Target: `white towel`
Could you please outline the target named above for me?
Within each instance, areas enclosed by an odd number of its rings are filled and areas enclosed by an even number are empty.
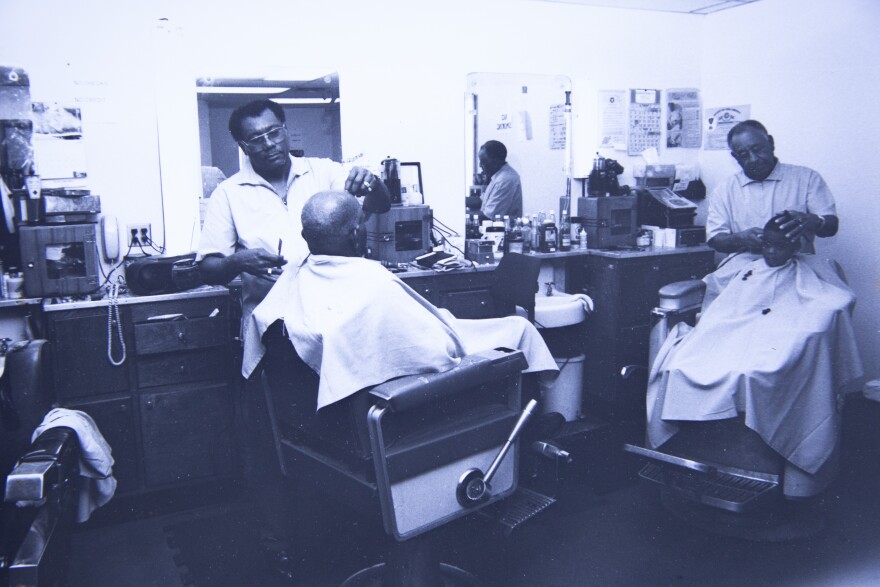
[[[114,461],[111,448],[101,434],[93,419],[85,412],[61,408],[56,408],[47,413],[42,422],[33,432],[31,442],[35,440],[46,430],[57,427],[68,427],[76,432],[80,446],[80,468],[79,501],[77,515],[77,522],[86,522],[94,510],[108,502],[114,495],[117,483],[112,474],[112,468]]]

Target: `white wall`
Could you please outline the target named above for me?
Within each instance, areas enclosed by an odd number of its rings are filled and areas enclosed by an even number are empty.
[[[763,122],[775,139],[777,156],[783,161],[812,167],[825,178],[836,198],[842,228],[834,239],[819,239],[817,251],[841,261],[858,298],[856,313],[857,336],[869,377],[880,375],[880,229],[880,167],[877,163],[876,145],[880,136],[880,118],[875,114],[880,90],[880,42],[876,39],[880,24],[880,3],[873,0],[841,0],[821,3],[796,0],[765,0],[707,17],[701,67],[704,102],[709,106],[751,104],[751,116]],[[739,169],[726,151],[704,152],[702,157],[704,178],[710,188],[721,178]]]
[[[461,224],[465,191],[464,98],[467,74],[476,71],[567,75],[573,79],[576,126],[591,133],[583,150],[592,160],[595,92],[599,87],[658,87],[696,85],[699,80],[698,40],[701,17],[595,8],[525,1],[451,0],[424,6],[417,2],[386,0],[368,3],[351,0],[227,3],[206,1],[122,3],[100,0],[72,3],[54,0],[39,3],[39,15],[29,0],[3,0],[4,31],[0,43],[4,63],[24,67],[31,75],[34,100],[73,99],[82,103],[84,131],[89,142],[89,168],[93,191],[102,195],[105,210],[120,216],[120,223],[151,221],[155,240],[167,222],[170,252],[182,252],[194,246],[190,235],[193,212],[190,196],[199,190],[195,99],[189,105],[190,81],[198,75],[267,73],[279,68],[329,66],[341,74],[343,156],[350,158],[362,153],[375,164],[389,154],[405,161],[421,161],[426,193],[438,219],[454,226]],[[159,180],[156,108],[161,112],[163,174]],[[681,37],[663,34],[661,44],[654,30],[687,32]],[[34,41],[35,29],[46,42]]]

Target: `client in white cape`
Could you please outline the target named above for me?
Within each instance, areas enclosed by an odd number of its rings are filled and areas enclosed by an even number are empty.
[[[448,311],[435,307],[377,262],[362,258],[366,244],[364,213],[354,199],[338,192],[319,192],[305,204],[302,214],[303,235],[311,253],[299,266],[287,268],[265,299],[255,310],[247,327],[254,330],[258,340],[273,322],[283,318],[286,331],[300,357],[320,375],[318,408],[334,403],[362,389],[400,376],[445,371],[455,366],[467,354],[498,347],[522,349],[529,365],[525,372],[538,372],[542,387],[548,386],[559,370],[536,328],[525,319],[515,316],[495,319],[467,320],[457,319]]]
[[[799,243],[788,240],[782,227],[789,219],[783,214],[775,216],[764,228],[762,256],[743,252],[706,277],[707,289],[699,322],[692,330],[685,323],[673,330],[661,348],[650,373],[647,401],[649,444],[656,449],[678,431],[677,421],[702,421],[732,418],[743,412],[746,425],[757,432],[768,445],[795,466],[811,475],[816,473],[834,452],[840,429],[839,396],[864,376],[851,322],[856,297],[830,263],[816,256],[797,254]]]

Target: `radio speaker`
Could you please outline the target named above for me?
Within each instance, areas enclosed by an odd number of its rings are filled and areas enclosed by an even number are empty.
[[[200,274],[199,267],[195,260],[195,252],[186,255],[170,257],[137,259],[126,266],[126,281],[131,293],[138,295],[151,295],[177,292],[198,287],[204,284]]]

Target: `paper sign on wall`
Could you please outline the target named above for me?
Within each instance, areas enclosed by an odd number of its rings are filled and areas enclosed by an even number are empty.
[[[599,137],[599,148],[612,148],[618,150],[624,150],[626,146],[626,90],[599,90],[599,126],[600,130]]]
[[[730,106],[711,108],[706,109],[704,115],[706,131],[706,139],[705,149],[710,150],[724,150],[728,149],[727,140],[727,136],[730,129],[736,124],[750,118],[750,105],[740,105],[738,106]]]
[[[642,89],[630,90],[629,123],[627,146],[627,153],[633,156],[641,154],[645,149],[659,146],[661,134],[660,123],[661,119],[660,96],[660,90]]]
[[[666,91],[667,115],[667,137],[666,144],[667,148],[699,148],[701,144],[701,115],[699,95],[699,89],[670,89]]]

